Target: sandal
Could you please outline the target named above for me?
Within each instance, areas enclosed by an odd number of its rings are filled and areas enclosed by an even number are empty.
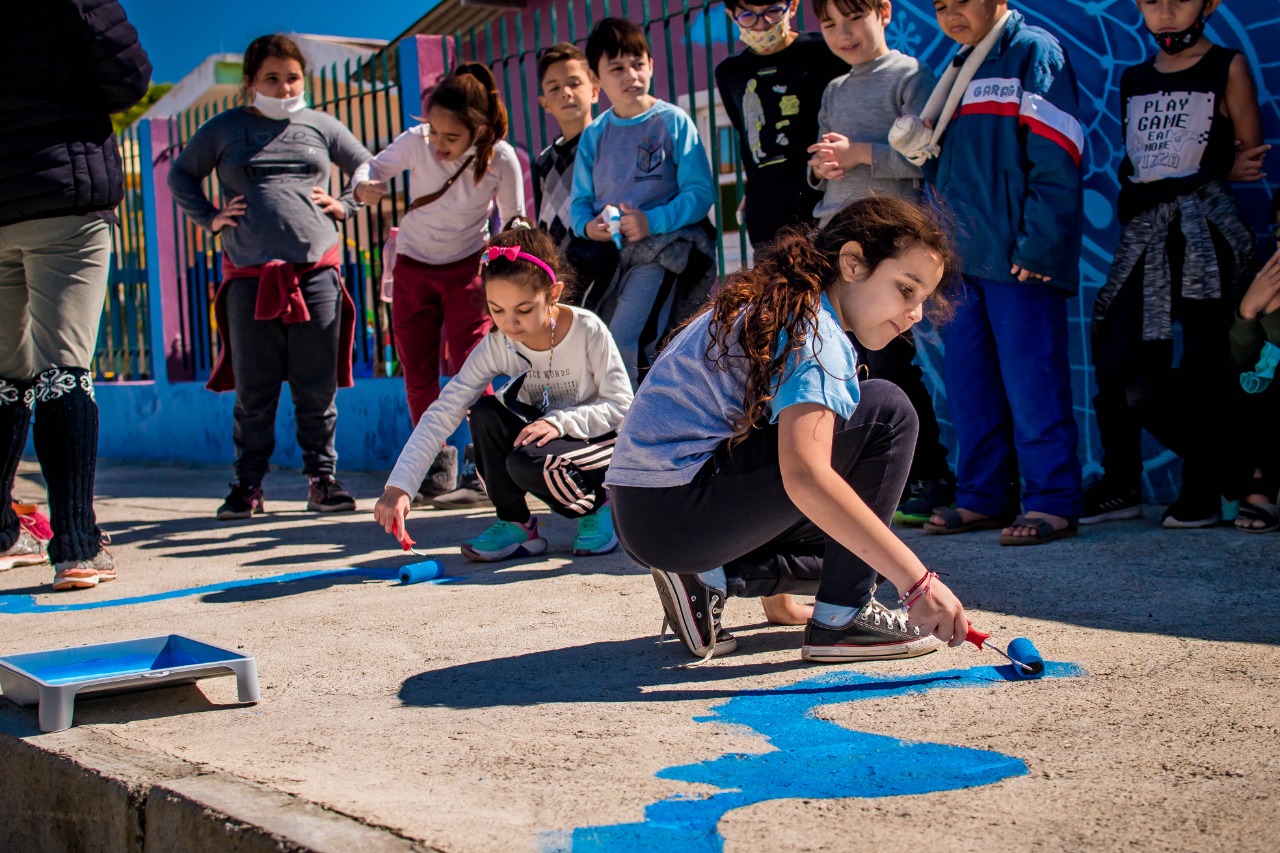
[[[1248,533],[1265,533],[1274,531],[1280,528],[1280,505],[1268,503],[1260,504],[1241,502],[1235,524],[1237,530]],[[1245,526],[1240,524],[1240,520],[1245,520],[1263,522],[1264,526],[1260,527]]]
[[[923,529],[927,534],[942,535],[950,535],[984,530],[999,529],[1003,526],[998,519],[989,516],[985,516],[966,522],[958,509],[949,507],[937,510],[934,514],[944,518],[944,525],[937,525],[931,522],[923,523]]]
[[[1003,546],[1017,546],[1046,544],[1057,539],[1075,537],[1078,533],[1078,519],[1069,519],[1066,527],[1060,530],[1054,528],[1051,522],[1046,519],[1031,516],[1024,514],[1014,519],[1008,526],[1029,528],[1037,531],[1035,536],[1017,536],[1010,534],[1002,534],[998,539],[999,544]]]

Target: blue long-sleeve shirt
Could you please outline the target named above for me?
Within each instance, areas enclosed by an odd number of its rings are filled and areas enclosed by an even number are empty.
[[[611,108],[585,128],[581,136],[574,171],[570,213],[574,232],[585,237],[586,227],[608,203],[620,207],[623,202],[646,213],[651,234],[668,233],[695,223],[705,217],[715,198],[715,187],[708,158],[694,123],[682,109],[660,99],[648,110],[635,118],[618,118]]]

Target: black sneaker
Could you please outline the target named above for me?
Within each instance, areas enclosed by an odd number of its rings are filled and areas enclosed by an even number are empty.
[[[241,481],[230,482],[231,491],[224,502],[217,510],[216,517],[219,521],[247,519],[256,514],[264,512],[263,491],[260,484],[252,484]]]
[[[893,517],[893,523],[901,526],[914,527],[923,526],[937,510],[953,506],[955,499],[955,482],[947,479],[915,481],[910,485],[908,494],[899,505]]]
[[[663,632],[669,624],[691,654],[704,661],[733,652],[736,648],[736,639],[721,627],[720,618],[727,595],[725,591],[709,587],[695,574],[680,574],[651,569],[665,615]]]
[[[1109,521],[1133,519],[1141,517],[1140,492],[1137,487],[1125,488],[1104,476],[1088,488],[1083,495],[1084,512],[1077,522],[1081,525],[1089,525]]]
[[[1190,529],[1210,527],[1221,522],[1221,498],[1215,495],[1207,495],[1198,492],[1189,495],[1185,488],[1175,502],[1166,509],[1162,516],[1161,523],[1164,528],[1175,529]]]
[[[905,611],[891,609],[874,599],[858,611],[848,624],[842,627],[829,626],[810,619],[806,627],[801,655],[804,660],[834,662],[914,658],[934,651],[943,644],[931,635],[922,637],[918,629],[909,625]]]
[[[433,461],[416,494],[412,497],[411,506],[417,508],[429,506],[434,498],[446,494],[455,490],[458,478],[458,462],[457,447],[445,445]]]
[[[356,502],[353,496],[345,489],[341,483],[330,475],[321,475],[310,478],[307,507],[308,510],[320,512],[341,512],[354,511],[356,507]]]
[[[432,507],[440,509],[466,509],[493,506],[486,489],[479,476],[473,460],[474,452],[473,445],[468,445],[464,452],[461,470],[461,480],[457,488],[433,498],[430,502]]]

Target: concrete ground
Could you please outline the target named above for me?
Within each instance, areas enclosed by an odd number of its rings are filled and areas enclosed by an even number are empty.
[[[352,475],[345,482],[361,498],[358,513],[324,517],[304,511],[305,483],[297,473],[277,472],[267,480],[267,515],[239,524],[212,520],[228,479],[225,470],[104,464],[99,471],[97,511],[121,570],[119,580],[87,592],[50,594],[48,566],[0,573],[0,655],[178,632],[256,656],[263,701],[239,705],[232,679],[79,702],[71,730],[41,735],[34,710],[0,702],[0,850],[726,850],[910,849],[1001,851],[1090,849],[1275,851],[1280,842],[1280,535],[1245,535],[1231,530],[1163,531],[1152,507],[1146,519],[1087,529],[1079,538],[1036,548],[999,548],[992,532],[944,538],[902,533],[966,603],[975,624],[1000,641],[1031,637],[1059,677],[1013,681],[997,655],[967,646],[908,661],[833,667],[799,660],[800,628],[766,626],[755,601],[730,601],[724,623],[739,639],[739,652],[698,669],[666,669],[687,659],[678,644],[655,645],[661,614],[651,579],[619,552],[595,559],[571,557],[572,523],[551,516],[545,559],[507,564],[468,564],[455,545],[491,522],[485,512],[415,512],[409,526],[420,547],[441,559],[453,583],[398,586],[384,577],[407,560],[371,520],[380,477]],[[344,568],[368,570],[100,608],[47,611],[40,606],[95,603],[281,574]],[[17,495],[44,499],[36,467],[24,462]]]

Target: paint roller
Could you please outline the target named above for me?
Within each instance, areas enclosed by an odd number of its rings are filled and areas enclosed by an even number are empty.
[[[1012,664],[1015,675],[1023,679],[1035,679],[1043,675],[1045,667],[1042,657],[1032,642],[1025,638],[1016,638],[1010,642],[1006,650],[988,642],[991,635],[977,630],[970,621],[965,641],[973,643],[980,651],[984,645],[1002,655]]]
[[[440,563],[434,560],[426,560],[404,566],[399,570],[399,579],[402,585],[412,584],[436,579],[444,576],[444,570]],[[404,551],[409,552],[420,557],[427,557],[425,553],[418,551],[414,548],[415,542],[410,537],[402,525],[396,529],[396,537]]]

